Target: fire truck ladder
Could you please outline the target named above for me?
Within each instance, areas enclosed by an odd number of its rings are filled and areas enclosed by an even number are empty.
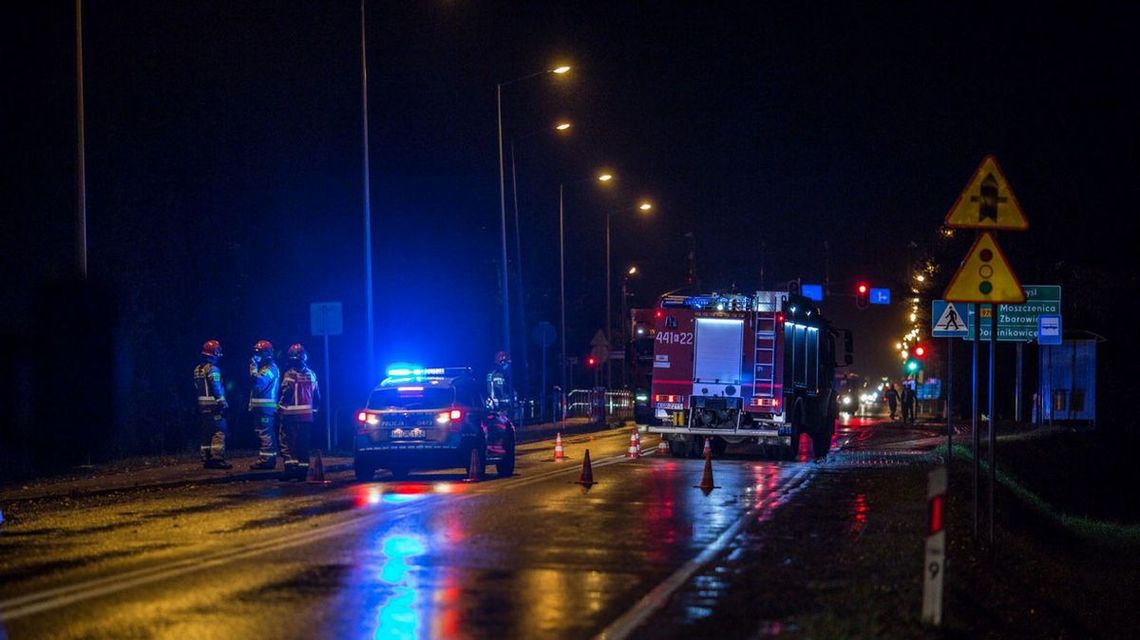
[[[754,325],[756,329],[753,378],[754,382],[753,396],[775,397],[774,383],[775,374],[776,320],[774,314],[757,312],[754,317]]]

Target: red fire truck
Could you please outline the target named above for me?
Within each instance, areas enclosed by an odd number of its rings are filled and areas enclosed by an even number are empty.
[[[713,452],[719,455],[731,444],[752,443],[781,459],[795,460],[801,433],[809,434],[817,458],[827,454],[838,409],[833,387],[835,367],[852,364],[852,339],[850,331],[843,331],[844,364],[836,363],[838,330],[833,329],[812,300],[783,292],[758,292],[752,295],[720,294],[663,297],[654,311],[655,338],[650,402],[661,425],[650,425],[647,430],[665,436],[675,457],[700,456],[706,436],[710,438]]]

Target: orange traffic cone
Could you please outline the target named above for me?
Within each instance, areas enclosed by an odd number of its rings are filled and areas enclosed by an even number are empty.
[[[564,451],[561,435],[560,431],[556,437],[553,459],[555,461],[560,461],[566,458]]]
[[[702,456],[707,457],[711,456],[711,447],[710,443],[712,438],[706,437],[705,440],[702,453]]]
[[[591,462],[590,461],[589,449],[586,449],[584,455],[582,468],[580,478],[577,483],[587,488],[591,487],[595,482],[593,478]]]
[[[701,489],[706,496],[715,488],[714,484],[711,457],[711,453],[705,453],[705,462],[701,480],[697,488]]]
[[[309,466],[307,475],[306,482],[312,484],[331,484],[325,478],[321,451],[319,449],[315,451],[315,457],[313,461]]]
[[[669,446],[664,436],[662,436],[659,441],[657,448],[657,452],[660,456],[669,453]]]
[[[479,482],[482,478],[483,469],[480,468],[479,461],[479,456],[476,449],[472,448],[470,452],[468,476],[462,481],[468,483]]]
[[[640,457],[640,447],[639,447],[637,431],[635,429],[630,437],[629,446],[627,452],[627,458],[635,459]]]

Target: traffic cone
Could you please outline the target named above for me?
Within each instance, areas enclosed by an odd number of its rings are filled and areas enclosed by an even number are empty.
[[[467,483],[479,482],[481,479],[482,471],[479,467],[479,458],[477,450],[472,447],[470,454],[468,473],[468,477],[463,480]]]
[[[308,470],[306,482],[312,484],[329,484],[330,482],[325,479],[322,457],[321,451],[319,449],[315,451],[315,458],[312,463],[308,466]]]
[[[662,436],[659,441],[657,448],[657,452],[660,456],[669,453],[669,446],[664,436]]]
[[[577,483],[587,488],[591,487],[595,482],[593,478],[591,462],[590,461],[589,449],[586,449],[584,455],[582,468],[580,478]]]
[[[707,457],[711,456],[711,447],[710,443],[712,438],[706,437],[704,443],[702,454],[702,456]]]
[[[635,459],[640,457],[640,449],[638,441],[637,431],[635,429],[630,437],[629,447],[626,454],[627,458]]]
[[[700,483],[697,487],[707,496],[715,487],[713,477],[711,452],[705,454],[705,462]]]
[[[555,461],[560,461],[566,459],[562,442],[561,433],[559,432],[556,437],[553,459]]]

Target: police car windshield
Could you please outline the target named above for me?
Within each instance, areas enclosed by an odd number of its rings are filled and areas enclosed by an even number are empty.
[[[450,407],[454,399],[454,390],[450,388],[433,388],[422,385],[409,385],[392,388],[379,389],[373,391],[367,403],[367,409],[429,409]]]

